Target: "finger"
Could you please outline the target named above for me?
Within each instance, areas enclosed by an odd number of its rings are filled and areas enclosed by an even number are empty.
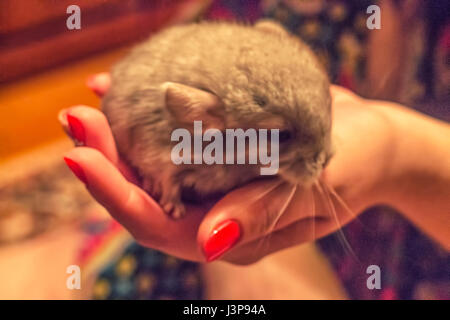
[[[235,264],[245,265],[253,263],[270,254],[304,243],[312,241],[316,239],[327,235],[335,231],[338,227],[331,218],[317,217],[315,218],[304,218],[277,231],[261,238],[234,248],[234,249],[224,254],[221,259]]]
[[[72,138],[82,145],[91,147],[96,149],[103,153],[108,160],[115,164],[117,164],[119,160],[118,154],[110,127],[106,118],[102,112],[96,109],[86,106],[79,105],[60,111],[58,118],[61,123],[66,129]]]
[[[111,83],[111,79],[109,73],[105,72],[97,74],[90,76],[87,80],[86,85],[92,90],[100,97],[101,97],[106,93],[109,88]]]
[[[144,224],[149,224],[151,215],[162,215],[163,213],[156,202],[152,199],[142,190],[125,179],[125,178],[111,162],[101,153],[95,149],[84,147],[81,147],[70,150],[65,156],[66,163],[78,178],[85,183],[87,188],[94,198],[108,210],[115,219],[116,219],[128,229],[135,229]]]
[[[340,94],[352,94],[352,91],[344,87],[336,85],[330,85],[330,90],[332,97],[333,97]]]
[[[335,85],[331,85],[330,87],[330,91],[333,102],[333,104],[340,103],[344,101],[352,100],[356,99],[358,100],[362,98],[350,90],[344,87]]]
[[[135,183],[137,180],[132,171],[120,160],[113,135],[108,122],[105,116],[101,111],[91,107],[85,106],[76,106],[68,109],[61,110],[59,113],[58,118],[64,129],[75,142],[77,145],[81,145],[93,148],[98,150],[110,161],[119,168],[121,172],[125,175],[127,179]]]
[[[268,180],[244,187],[231,193],[217,204],[206,216],[199,228],[198,241],[208,261],[216,260],[220,255],[234,247],[254,240],[263,237],[272,232],[281,229],[303,217],[327,214],[323,212],[317,212],[315,205],[316,198],[310,189],[306,189],[299,186],[295,186],[275,180]],[[244,205],[242,199],[247,199]]]
[[[267,255],[280,250],[299,244],[315,240],[336,231],[343,232],[339,230],[355,218],[353,213],[348,210],[348,206],[341,202],[334,194],[323,193],[322,187],[314,188],[315,207],[315,214],[311,216],[302,217],[298,220],[270,234],[249,242],[238,245],[226,253],[222,258],[227,261],[240,264],[245,264],[254,262]],[[340,234],[341,245],[348,249],[348,244],[343,234]]]
[[[106,157],[96,149],[84,147],[77,147],[65,154],[65,161],[74,174],[85,183],[89,192],[100,204],[104,206],[111,215],[131,233],[138,243],[148,247],[154,248],[185,259],[199,261],[204,259],[198,249],[195,239],[199,223],[203,219],[204,211],[197,208],[189,208],[189,214],[181,220],[172,220],[146,192],[128,181]]]

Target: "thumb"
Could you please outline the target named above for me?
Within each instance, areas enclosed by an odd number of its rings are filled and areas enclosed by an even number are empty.
[[[197,240],[202,249],[207,261],[213,261],[232,249],[266,236],[273,231],[279,230],[305,216],[313,214],[311,201],[313,201],[312,195],[300,186],[295,186],[277,179],[271,179],[250,184],[232,192],[216,204],[210,212],[206,215],[199,228]]]

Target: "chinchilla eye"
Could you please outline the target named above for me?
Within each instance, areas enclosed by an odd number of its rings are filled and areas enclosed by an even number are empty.
[[[292,136],[293,136],[291,132],[292,131],[286,130],[281,130],[279,133],[279,142],[282,143],[286,142],[290,140],[291,140]]]
[[[254,95],[253,98],[254,102],[261,107],[265,107],[267,103],[267,102],[266,98],[262,97],[263,96]]]

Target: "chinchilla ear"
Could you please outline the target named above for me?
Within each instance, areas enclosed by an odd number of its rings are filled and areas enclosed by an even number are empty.
[[[161,86],[165,92],[165,97],[166,107],[178,123],[189,124],[193,125],[193,122],[201,120],[203,124],[203,128],[215,128],[220,130],[224,128],[224,111],[223,106],[219,98],[215,95],[209,92],[177,83],[170,82],[166,82]]]
[[[263,19],[256,22],[255,27],[264,31],[276,34],[283,35],[287,36],[289,33],[282,25],[277,22],[273,20],[267,19]]]

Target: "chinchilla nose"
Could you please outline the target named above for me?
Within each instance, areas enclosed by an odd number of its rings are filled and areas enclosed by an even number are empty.
[[[323,168],[325,168],[331,158],[331,154],[327,152],[323,151],[316,153],[313,158],[314,162],[315,163]]]
[[[324,161],[322,165],[323,168],[325,168],[328,164],[330,160],[332,157],[332,153],[326,153]]]

